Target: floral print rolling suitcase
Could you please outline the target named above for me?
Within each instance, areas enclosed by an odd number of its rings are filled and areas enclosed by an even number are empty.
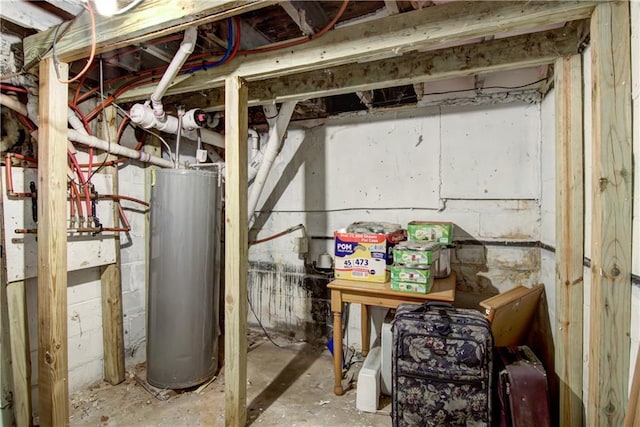
[[[493,341],[490,325],[485,317],[477,310],[455,308],[449,304],[430,302],[422,305],[412,304],[402,304],[398,307],[392,326],[392,407],[391,414],[394,427],[415,426],[490,426],[492,405]]]

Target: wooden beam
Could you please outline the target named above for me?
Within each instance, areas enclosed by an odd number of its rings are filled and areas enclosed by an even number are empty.
[[[400,12],[397,4],[396,0],[384,0],[385,6],[388,11],[390,15],[398,14]]]
[[[563,28],[432,51],[364,63],[350,64],[254,82],[249,87],[248,106],[265,105],[271,103],[314,98],[438,80],[484,73],[551,64],[558,57],[577,53],[579,46],[579,28],[588,24],[583,20]],[[209,110],[221,110],[224,105],[224,92],[222,88],[198,91],[186,97],[182,95],[168,96],[164,99],[167,103],[176,102]],[[182,91],[180,84],[168,90],[169,94]],[[125,93],[120,101],[130,101],[130,97]]]
[[[407,52],[436,46],[441,43],[467,40],[472,38],[505,33],[510,31],[528,29],[555,23],[588,18],[594,7],[592,2],[476,2],[455,2],[378,19],[375,25],[368,23],[355,24],[348,27],[332,30],[322,37],[300,45],[276,51],[249,55],[239,55],[227,64],[196,73],[179,85],[182,93],[221,87],[228,74],[240,75],[248,81],[262,80],[366,60],[373,60],[397,57]],[[141,93],[139,98],[146,98],[154,90],[149,86],[146,93]]]
[[[15,387],[12,383],[11,378],[12,360],[11,351],[10,326],[8,303],[8,293],[6,284],[7,272],[6,255],[0,258],[0,394],[0,424],[2,426],[15,424],[15,419],[13,407],[11,406],[13,398],[11,392]],[[5,242],[4,221],[0,221],[0,242]],[[4,210],[2,197],[0,197],[0,217],[4,217]],[[4,192],[1,178],[0,180],[0,193]]]
[[[313,32],[310,33],[304,33],[309,35],[315,33],[325,27],[329,23],[331,19],[325,12],[324,8],[321,4],[321,2],[304,0],[305,1],[301,1],[289,1],[285,3],[290,3],[297,12],[301,20],[304,20],[304,25],[299,27],[302,29],[303,27],[308,28]],[[284,11],[288,11],[286,7]]]
[[[125,380],[124,343],[122,293],[120,262],[120,236],[116,232],[115,241],[115,263],[107,265],[101,267],[101,286],[104,360],[104,380],[113,385],[118,384]],[[98,129],[100,137],[104,140],[112,139],[112,143],[118,143],[114,140],[117,133],[116,121],[117,115],[115,107],[111,106],[105,109],[105,122]],[[118,165],[108,166],[106,173],[112,177],[112,194],[118,194],[119,189],[118,180]],[[117,202],[113,201],[113,209],[114,227],[118,227],[119,213]],[[106,154],[106,161],[115,160],[117,156]]]
[[[307,22],[305,14],[294,6],[291,1],[283,1],[279,3],[279,4],[296,24],[304,35],[312,35],[315,31],[309,22]]]
[[[31,388],[31,371],[26,294],[24,281],[8,283],[6,288],[9,319],[9,331],[11,351],[13,386],[13,410],[17,426],[31,426],[32,411]]]
[[[226,82],[225,135],[227,173],[225,183],[225,360],[225,426],[242,426],[246,424],[247,336],[247,296],[248,240],[247,192],[247,130],[248,122],[247,87],[244,81],[236,76],[230,76]]]
[[[66,229],[67,145],[67,125],[66,108],[68,97],[68,85],[60,82],[56,76],[54,60],[48,58],[40,62],[39,84],[38,189],[38,280],[38,384],[40,425],[45,426],[67,425],[69,415],[67,329],[67,235]],[[68,77],[68,65],[62,62],[58,67],[61,80]]]
[[[584,407],[582,398],[583,384],[583,305],[584,282],[583,278],[584,236],[583,105],[582,82],[582,58],[579,54],[556,59],[555,68],[556,172],[556,307],[557,342],[555,366],[560,386],[559,394],[560,426],[582,426]]]
[[[631,76],[630,69],[630,19],[628,2],[608,2],[597,5],[591,21],[592,124],[593,136],[592,207],[591,282],[588,416],[585,424],[592,426],[613,426],[622,425],[628,398],[630,335],[632,200]]]
[[[96,50],[97,54],[178,32],[192,26],[196,26],[230,17],[267,6],[274,2],[265,0],[205,1],[198,2],[183,0],[172,1],[156,0],[146,0],[130,12],[119,16],[107,17],[96,15]],[[70,29],[56,44],[56,54],[61,61],[70,62],[87,57],[91,46],[91,25],[88,13],[82,13]],[[23,41],[25,64],[49,53],[54,35],[54,27],[27,38]]]

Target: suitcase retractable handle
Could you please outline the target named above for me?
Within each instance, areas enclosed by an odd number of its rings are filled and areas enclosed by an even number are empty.
[[[439,302],[427,302],[421,305],[412,312],[419,313],[428,312],[432,310],[437,310],[441,318],[441,322],[436,323],[434,328],[440,335],[445,337],[451,333],[451,318],[447,312],[447,308],[448,310],[454,309],[453,305],[449,303]]]
[[[446,309],[454,309],[453,305],[450,303],[434,301],[429,301],[424,303],[418,307],[414,310],[411,312],[416,312],[416,313],[429,311],[437,308],[442,310],[439,311],[442,311]]]

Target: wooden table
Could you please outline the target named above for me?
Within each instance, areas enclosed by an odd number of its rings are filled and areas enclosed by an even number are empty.
[[[432,287],[432,292],[427,294],[419,294],[400,292],[391,290],[389,282],[381,283],[337,279],[329,283],[327,287],[331,289],[331,309],[333,313],[333,342],[334,372],[335,378],[334,393],[341,396],[344,392],[342,385],[342,347],[343,343],[342,330],[342,307],[344,302],[356,303],[361,304],[362,355],[367,356],[370,336],[369,325],[368,306],[378,306],[396,309],[400,303],[416,303],[421,304],[427,301],[435,301],[454,302],[456,274],[452,272],[449,277],[442,279],[436,279]]]

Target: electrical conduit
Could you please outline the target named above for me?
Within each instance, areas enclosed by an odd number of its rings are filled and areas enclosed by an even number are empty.
[[[283,102],[280,108],[275,125],[270,130],[266,150],[252,186],[248,201],[248,215],[250,219],[252,218],[272,164],[280,150],[281,144],[295,107],[296,101]]]

